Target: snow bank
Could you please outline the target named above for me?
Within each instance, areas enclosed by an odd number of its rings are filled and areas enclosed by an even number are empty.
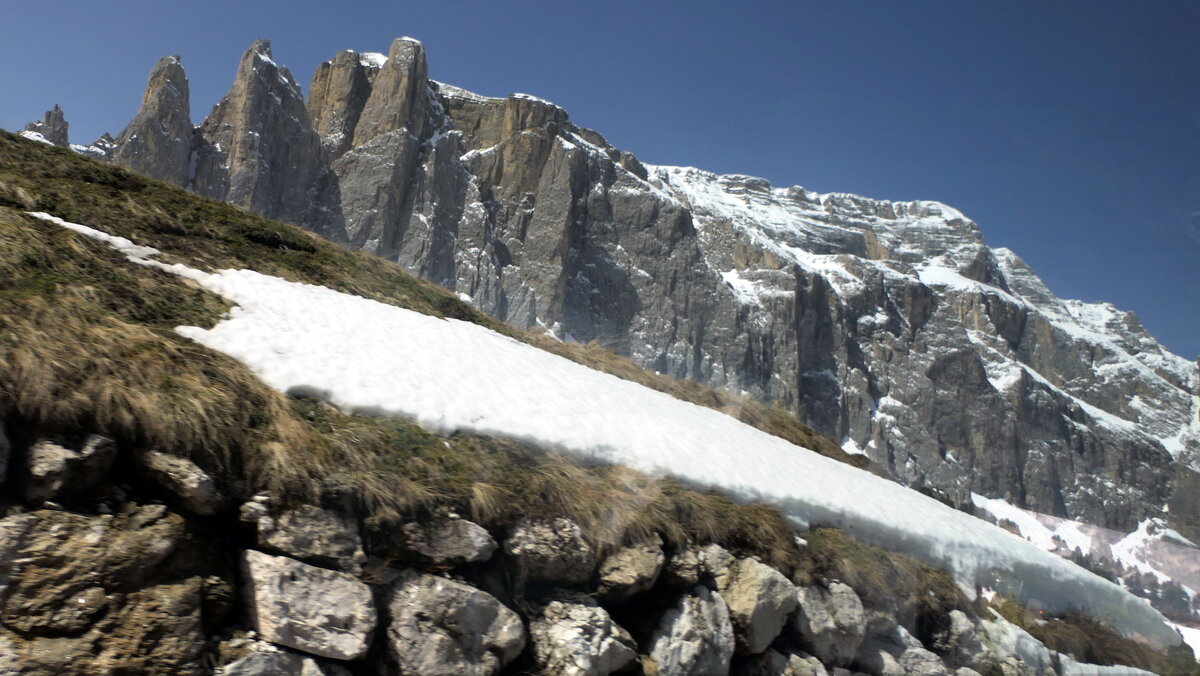
[[[345,411],[411,416],[425,426],[444,433],[457,431],[508,436],[589,460],[623,465],[652,474],[674,476],[699,487],[717,487],[740,499],[771,503],[797,522],[838,526],[861,540],[910,554],[952,572],[969,594],[980,583],[1041,601],[1050,608],[1083,608],[1161,646],[1178,644],[1181,638],[1148,604],[1106,581],[1003,530],[887,480],[801,448],[723,415],[577,364],[467,322],[437,318],[324,288],[295,283],[247,270],[224,270],[211,274],[190,270],[185,275],[237,305],[226,319],[211,329],[179,327],[179,333],[248,364],[266,383],[282,391],[316,393]],[[74,225],[73,230],[109,242],[135,260],[148,255],[91,228]]]

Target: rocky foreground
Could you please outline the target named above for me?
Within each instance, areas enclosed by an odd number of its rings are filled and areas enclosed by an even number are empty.
[[[958,609],[927,613],[906,627],[898,621],[897,606],[863,601],[852,587],[831,578],[798,584],[755,556],[736,556],[718,545],[669,547],[658,536],[601,551],[570,518],[523,518],[492,531],[446,510],[398,526],[399,547],[373,547],[362,522],[338,506],[283,502],[263,493],[237,505],[217,488],[219,483],[188,459],[154,451],[133,451],[97,434],[73,439],[32,438],[17,427],[14,444],[0,436],[0,468],[8,472],[7,514],[0,522],[0,673],[7,674],[369,674],[694,674],[815,675],[864,673],[881,675],[1070,674],[1098,673],[1054,651],[992,612],[981,618]],[[1113,668],[1102,673],[1147,673]]]

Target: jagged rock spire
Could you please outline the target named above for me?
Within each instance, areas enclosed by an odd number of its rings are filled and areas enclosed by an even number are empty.
[[[314,128],[321,137],[323,147],[329,160],[336,160],[351,148],[354,138],[354,131],[371,92],[372,82],[381,69],[384,56],[376,54],[360,54],[347,50],[337,54],[332,60],[324,62],[319,66],[311,81],[309,92],[308,109]]]
[[[53,108],[45,113],[43,120],[39,122],[33,122],[26,125],[25,130],[39,133],[48,141],[57,146],[66,147],[70,144],[68,135],[69,123],[66,122],[63,111],[59,105],[55,104]]]
[[[188,183],[189,157],[192,149],[193,127],[190,116],[189,85],[178,54],[162,58],[151,71],[141,105],[136,116],[118,137],[113,157],[115,164],[182,186]]]
[[[300,90],[289,71],[273,62],[269,41],[261,39],[254,42],[241,59],[233,86],[200,127],[195,172],[191,187],[202,195],[227,201],[268,217],[300,224],[311,224],[313,207],[311,195],[320,176],[320,141],[310,122]]]

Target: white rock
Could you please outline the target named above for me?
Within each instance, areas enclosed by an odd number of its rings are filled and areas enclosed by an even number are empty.
[[[724,674],[728,672],[735,645],[732,626],[726,604],[719,594],[699,585],[681,597],[676,605],[665,613],[651,641],[650,656],[662,676],[684,676],[694,674]]]
[[[149,451],[141,455],[141,464],[148,478],[162,489],[176,497],[185,508],[201,516],[210,516],[220,510],[224,505],[224,501],[211,477],[190,460],[156,451]]]
[[[572,584],[589,581],[596,567],[594,550],[584,537],[581,529],[575,522],[565,518],[542,519],[524,518],[517,523],[505,544],[505,551],[515,559],[521,572],[528,579]]]
[[[798,607],[792,617],[793,626],[816,656],[825,664],[848,665],[853,659],[864,638],[866,621],[862,605],[854,590],[841,582],[834,582],[826,589],[814,586],[797,588]]]
[[[945,665],[937,655],[923,648],[913,648],[905,649],[898,661],[906,676],[950,676]]]
[[[312,505],[301,505],[273,512],[267,499],[263,495],[243,504],[239,518],[255,527],[258,545],[264,548],[275,550],[296,558],[327,565],[334,565],[355,575],[360,574],[366,559],[355,520]]]
[[[487,676],[497,672],[520,653],[525,643],[525,630],[519,617],[489,594],[471,586],[444,578],[405,570],[392,586],[388,604],[391,620],[387,630],[388,646],[401,674],[415,676]]]
[[[249,550],[242,555],[246,600],[251,623],[260,636],[268,641],[323,657],[352,661],[366,654],[377,619],[371,591],[366,585],[348,574],[320,568],[291,559]]]
[[[470,563],[488,561],[497,548],[497,544],[487,530],[475,523],[462,518],[440,518],[426,524],[408,523],[401,528],[408,549],[430,564],[455,566]]]
[[[530,638],[536,660],[543,673],[570,676],[603,676],[623,668],[636,658],[636,645],[629,633],[614,622],[605,610],[598,606],[552,601],[530,625]]]

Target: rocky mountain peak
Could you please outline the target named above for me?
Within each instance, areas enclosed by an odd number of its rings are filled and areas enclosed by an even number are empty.
[[[413,38],[401,37],[393,41],[386,60],[375,77],[372,89],[354,134],[354,145],[363,145],[382,135],[403,129],[419,138],[425,134],[428,80],[424,46]]]
[[[39,122],[34,122],[27,124],[24,130],[37,133],[54,145],[62,147],[69,147],[69,141],[68,133],[69,124],[65,119],[63,111],[59,105],[55,104],[51,110],[46,111],[43,120]]]
[[[313,200],[321,175],[320,140],[313,128],[299,87],[286,69],[280,68],[272,59],[269,40],[255,41],[243,55],[231,90],[216,106],[198,130],[195,170],[190,186],[199,194],[233,203],[265,216],[318,228]]]
[[[366,55],[347,50],[337,54],[333,59],[320,64],[312,79],[309,90],[308,111],[314,128],[321,138],[322,146],[329,160],[336,160],[353,146],[354,132],[371,92],[373,81],[387,58],[381,55],[370,58]]]
[[[178,54],[162,58],[151,71],[138,113],[118,137],[112,159],[115,163],[141,173],[148,174],[178,185],[187,185],[189,178],[189,160],[192,148],[194,128],[190,116],[189,84]]]

